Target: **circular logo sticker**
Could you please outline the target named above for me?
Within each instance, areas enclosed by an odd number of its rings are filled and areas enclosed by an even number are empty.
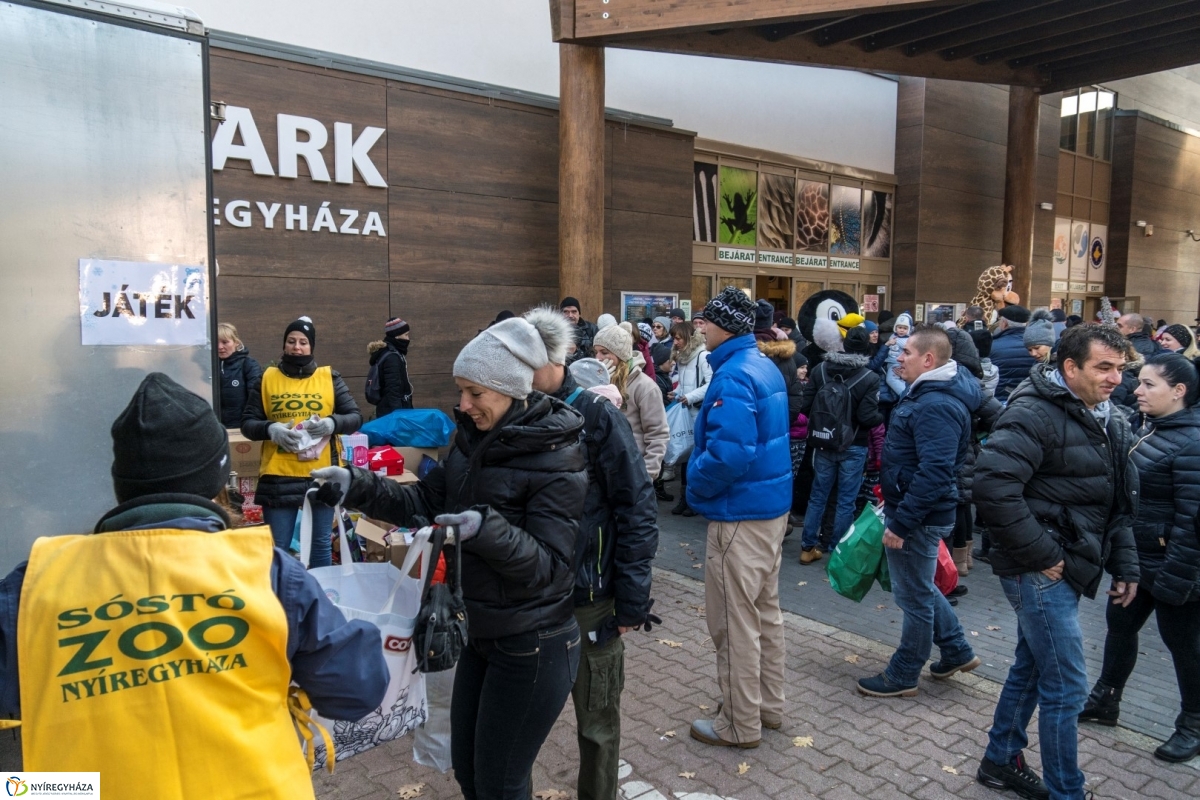
[[[1090,264],[1093,269],[1098,269],[1103,265],[1104,253],[1104,242],[1098,237],[1093,239],[1090,250]]]

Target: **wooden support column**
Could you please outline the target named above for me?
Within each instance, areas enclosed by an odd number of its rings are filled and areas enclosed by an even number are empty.
[[[603,310],[604,245],[605,241],[604,206],[605,181],[604,48],[586,45],[560,44],[559,260],[560,296],[574,296],[580,300],[582,316],[593,321]]]
[[[1003,263],[1013,265],[1013,289],[1019,296],[1022,304],[1028,307],[1031,301],[1032,275],[1032,253],[1035,207],[1036,168],[1038,151],[1040,97],[1035,89],[1019,86],[1010,86],[1005,188],[1003,214],[1002,257]]]

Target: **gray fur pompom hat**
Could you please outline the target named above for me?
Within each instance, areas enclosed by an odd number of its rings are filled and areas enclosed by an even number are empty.
[[[525,399],[531,393],[534,372],[549,363],[545,345],[537,329],[522,317],[513,317],[487,328],[470,341],[460,352],[453,365],[453,377],[460,378],[516,399]]]

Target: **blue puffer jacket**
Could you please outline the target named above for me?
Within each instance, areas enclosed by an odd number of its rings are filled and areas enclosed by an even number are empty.
[[[773,362],[759,351],[752,335],[742,335],[728,340],[708,355],[713,376],[694,427],[695,447],[688,463],[687,499],[690,506],[705,518],[716,521],[773,519],[787,513],[791,504],[792,485],[787,394],[782,377]]]
[[[1004,330],[994,335],[990,357],[993,365],[999,370],[999,381],[995,394],[1002,402],[1006,402],[1011,391],[1029,376],[1031,368],[1038,362],[1028,353],[1023,341],[1025,327]]]
[[[951,361],[919,379],[893,409],[882,457],[881,482],[888,528],[903,539],[925,526],[954,525],[957,501],[957,474],[967,459],[972,439],[972,414],[980,407],[982,400],[978,381],[964,368]]]

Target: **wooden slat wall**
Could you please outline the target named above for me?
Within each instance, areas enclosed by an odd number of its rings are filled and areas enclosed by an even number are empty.
[[[558,302],[557,200],[558,120],[557,111],[216,49],[211,54],[212,98],[251,109],[273,164],[278,171],[275,114],[288,113],[317,118],[329,129],[330,141],[322,153],[333,176],[333,121],[352,123],[355,136],[368,124],[388,129],[370,153],[388,188],[367,187],[357,175],[353,185],[311,182],[302,159],[297,181],[253,175],[246,161],[232,161],[214,176],[214,194],[224,203],[232,198],[307,205],[310,228],[319,204],[379,212],[388,232],[386,239],[284,230],[282,208],[272,230],[264,229],[257,209],[253,228],[216,228],[218,317],[237,325],[252,354],[264,364],[278,357],[283,328],[300,313],[312,316],[318,329],[318,359],[340,371],[360,400],[368,365],[367,344],[381,338],[384,321],[400,315],[413,326],[409,361],[417,405],[451,408],[457,400],[450,369],[460,348],[504,308],[519,313],[535,304]],[[605,307],[616,314],[620,290],[690,292],[692,135],[607,123]]]
[[[911,309],[918,302],[968,302],[975,293],[978,276],[985,268],[1000,263],[1007,133],[1007,87],[902,77],[899,84],[896,151],[897,201],[892,310]],[[1038,159],[1037,202],[1054,202],[1057,183],[1058,95],[1043,97]],[[1021,299],[1024,304],[1048,305],[1053,232],[1053,212],[1036,211],[1034,234],[1034,297]]]
[[[1189,239],[1185,230],[1196,228],[1200,213],[1200,139],[1140,117],[1119,116],[1116,120],[1112,177],[1112,215],[1109,237],[1111,257],[1106,277],[1108,290],[1115,295],[1141,297],[1141,312],[1152,317],[1190,325],[1197,315],[1200,296],[1200,244]],[[1154,226],[1154,235],[1148,238],[1133,223],[1143,219]]]

